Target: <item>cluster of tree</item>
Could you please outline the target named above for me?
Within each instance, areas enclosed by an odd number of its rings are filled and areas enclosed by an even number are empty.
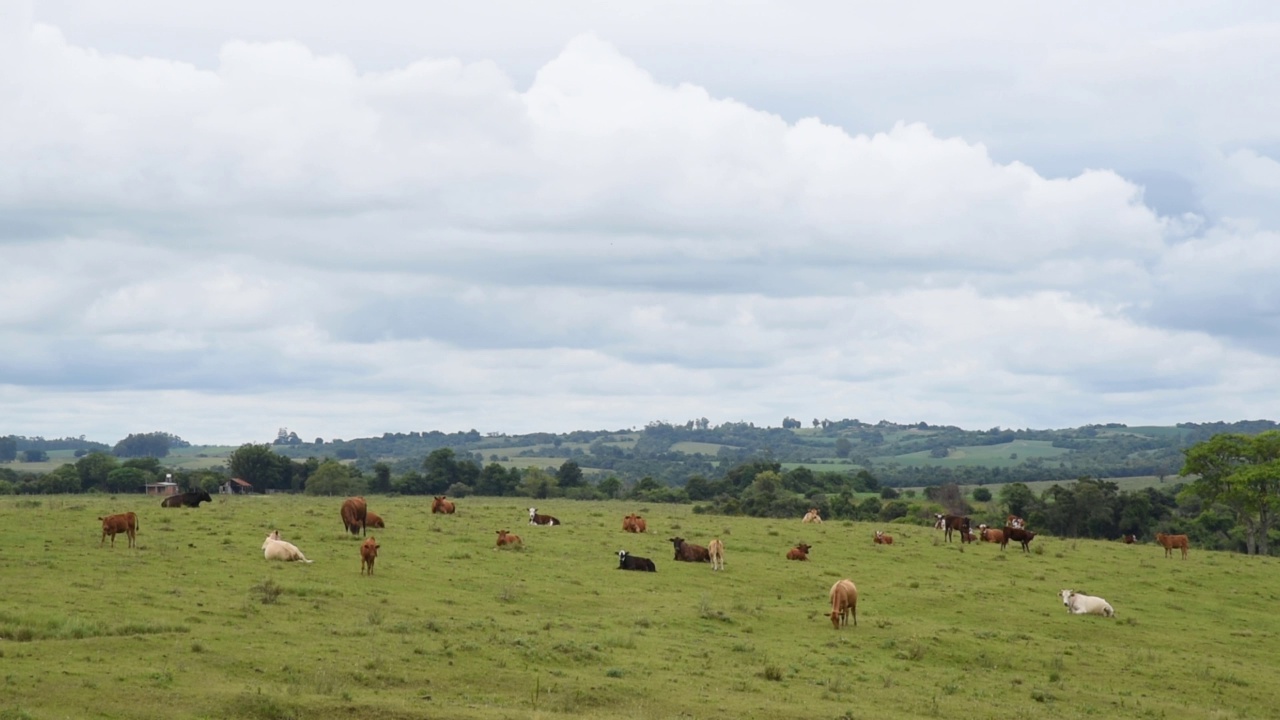
[[[91,452],[109,450],[109,446],[103,443],[86,440],[84,436],[48,439],[39,436],[31,437],[9,435],[0,437],[0,462],[12,462],[20,457],[27,462],[40,462],[48,458],[48,452],[66,450]]]
[[[121,440],[113,447],[112,452],[116,457],[135,458],[147,457],[154,458],[167,457],[171,448],[178,448],[189,447],[191,444],[174,434],[158,432],[131,434]]]

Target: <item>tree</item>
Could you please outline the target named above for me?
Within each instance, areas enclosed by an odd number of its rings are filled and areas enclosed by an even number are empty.
[[[565,488],[570,488],[579,487],[584,484],[583,473],[578,463],[572,460],[566,460],[560,467],[557,473],[557,477],[560,487]]]
[[[384,462],[378,462],[374,464],[374,477],[368,488],[370,492],[377,493],[386,493],[390,492],[392,488],[391,477],[391,466]]]
[[[834,447],[835,455],[840,458],[847,458],[852,450],[852,444],[850,440],[844,437],[841,437],[836,440]]]
[[[1180,476],[1199,475],[1188,489],[1208,502],[1223,505],[1231,512],[1244,530],[1247,554],[1269,554],[1269,532],[1280,509],[1280,431],[1271,430],[1252,436],[1235,433],[1218,434],[1185,450],[1185,460]]]
[[[306,494],[311,495],[344,496],[364,495],[365,485],[363,479],[354,476],[349,467],[333,459],[328,459],[319,464],[318,468],[308,477],[305,488]]]
[[[0,437],[0,462],[14,461],[17,457],[17,442],[14,436]]]
[[[621,480],[615,476],[611,475],[598,483],[597,489],[608,498],[612,499],[616,497],[622,486]],[[691,478],[689,482],[693,482],[695,478]],[[696,498],[692,498],[692,493],[690,493],[691,500]]]
[[[75,462],[75,467],[81,482],[81,489],[86,490],[92,487],[106,487],[109,474],[119,467],[119,461],[113,456],[103,452],[95,452],[84,456]]]
[[[181,447],[189,445],[178,436],[163,432],[131,434],[116,444],[112,450],[112,454],[118,457],[132,458],[137,457],[164,457],[168,455],[171,447]]]
[[[289,459],[273,452],[270,445],[266,444],[259,445],[248,443],[239,447],[228,459],[228,466],[233,477],[239,478],[251,483],[260,492],[269,489],[290,489],[291,468]]]
[[[105,491],[113,493],[139,491],[153,478],[151,474],[134,467],[119,467],[110,471],[101,486]]]
[[[1017,482],[1008,484],[1001,488],[999,495],[1000,503],[1005,509],[1007,513],[1021,517],[1026,518],[1037,505],[1037,500],[1034,493],[1025,483]]]
[[[23,452],[23,462],[32,463],[47,461],[49,457],[47,452],[44,450],[32,449],[28,449]]]
[[[986,488],[980,487],[972,490],[972,496],[975,501],[980,502],[989,502],[992,498],[992,493]]]

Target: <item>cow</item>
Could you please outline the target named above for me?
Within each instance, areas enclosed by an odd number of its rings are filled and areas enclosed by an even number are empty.
[[[1106,617],[1115,617],[1114,608],[1103,598],[1084,594],[1070,589],[1064,589],[1059,593],[1064,606],[1066,606],[1069,613],[1077,615],[1088,614],[1100,615]]]
[[[944,536],[947,542],[950,542],[954,531],[959,531],[962,543],[973,541],[973,535],[970,530],[970,518],[963,516],[935,514],[936,519],[935,528],[939,528],[944,529]]]
[[[367,506],[363,497],[351,497],[344,501],[340,510],[340,515],[344,525],[344,529],[354,535],[358,532],[364,536],[367,525]]]
[[[211,497],[207,491],[203,490],[195,490],[169,496],[162,501],[161,507],[189,507],[198,508],[201,502],[212,502]]]
[[[538,525],[553,526],[560,525],[561,521],[554,517],[549,515],[538,514],[536,508],[530,507],[529,510],[529,525]]]
[[[262,546],[264,553],[264,558],[268,560],[291,561],[301,561],[307,563],[311,563],[295,545],[281,539],[277,529],[267,536]]]
[[[454,503],[446,499],[446,496],[435,496],[432,503],[431,512],[434,514],[455,514],[456,507]]]
[[[982,541],[986,542],[999,544],[1004,542],[1004,535],[1003,530],[988,527],[981,524],[979,534]]]
[[[873,538],[874,544],[883,545],[892,545],[894,541],[893,537],[886,534],[882,531],[876,530]]]
[[[650,559],[631,555],[625,550],[621,550],[617,553],[619,561],[618,569],[625,570],[656,572],[656,564]]]
[[[812,546],[803,543],[799,543],[787,552],[786,556],[787,560],[808,561],[808,553]]]
[[[1017,529],[1024,529],[1027,527],[1024,519],[1015,515],[1011,514],[1007,516],[1005,526]]]
[[[834,628],[838,630],[843,626],[847,626],[849,615],[852,614],[855,627],[857,626],[856,610],[857,600],[857,590],[855,584],[847,578],[837,581],[830,589],[831,611],[830,618]]]
[[[1124,544],[1133,544],[1137,542],[1136,535],[1132,534],[1124,534],[1121,539]]]
[[[366,527],[374,528],[385,529],[385,521],[378,515],[371,511],[366,511]]]
[[[708,545],[708,551],[713,570],[724,570],[724,546],[721,540],[717,538],[710,541]]]
[[[496,530],[498,536],[496,542],[495,549],[499,549],[506,546],[522,546],[522,539],[517,535],[510,533],[506,530]]]
[[[375,537],[371,536],[364,541],[360,547],[361,563],[361,574],[364,575],[366,566],[370,577],[373,573],[374,565],[380,546],[377,542]]]
[[[1177,548],[1181,550],[1182,559],[1188,559],[1189,543],[1188,536],[1184,535],[1169,535],[1162,533],[1157,533],[1155,537],[1156,541],[1165,549],[1165,556],[1171,559],[1174,548]]]
[[[823,521],[817,508],[812,508],[802,517],[802,523],[814,523],[821,524]]]
[[[133,511],[98,518],[102,523],[102,538],[100,542],[100,547],[105,543],[107,536],[110,535],[112,548],[113,547],[116,534],[122,533],[127,535],[129,547],[136,547],[136,532],[139,526],[137,516]]]
[[[711,562],[710,552],[707,548],[691,543],[687,543],[682,537],[674,537],[669,539],[672,543],[675,551],[674,560],[688,562]]]
[[[645,533],[647,530],[647,525],[645,521],[642,517],[635,514],[630,514],[624,518],[622,528],[625,532],[639,533]]]
[[[1035,537],[1037,533],[1021,528],[1015,528],[1007,526],[1002,529],[1001,550],[1004,550],[1009,541],[1015,541],[1020,543],[1024,552],[1029,552],[1029,544]]]

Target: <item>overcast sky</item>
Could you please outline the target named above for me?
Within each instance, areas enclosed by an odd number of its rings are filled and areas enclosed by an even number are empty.
[[[310,441],[419,430],[508,432],[614,429],[699,418],[777,426],[784,417],[938,422],[980,429],[1280,418],[1280,4],[1272,2],[796,2],[376,2],[0,0],[0,435],[81,435],[111,443],[132,432],[168,431],[198,443],[265,442],[284,426]]]

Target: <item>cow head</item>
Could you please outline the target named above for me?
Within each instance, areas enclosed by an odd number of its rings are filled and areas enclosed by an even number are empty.
[[[935,513],[935,522],[934,529],[943,529],[945,522],[945,515],[937,513]]]
[[[628,552],[625,550],[619,550],[617,553],[620,562],[625,562],[626,557],[628,556]]]
[[[528,508],[529,518],[532,522],[534,520],[537,514],[537,509],[533,507]]]
[[[838,611],[833,610],[830,614],[830,618],[834,628],[839,630],[840,626],[840,619]]]
[[[677,550],[685,543],[685,539],[678,537],[674,537],[669,539],[673,544],[674,548]]]
[[[1075,594],[1075,591],[1070,589],[1063,589],[1060,593],[1061,598],[1064,606],[1070,607],[1070,600],[1071,596]]]
[[[804,543],[800,543],[796,545],[796,549],[800,550],[803,553],[807,555],[810,550],[812,546]]]

